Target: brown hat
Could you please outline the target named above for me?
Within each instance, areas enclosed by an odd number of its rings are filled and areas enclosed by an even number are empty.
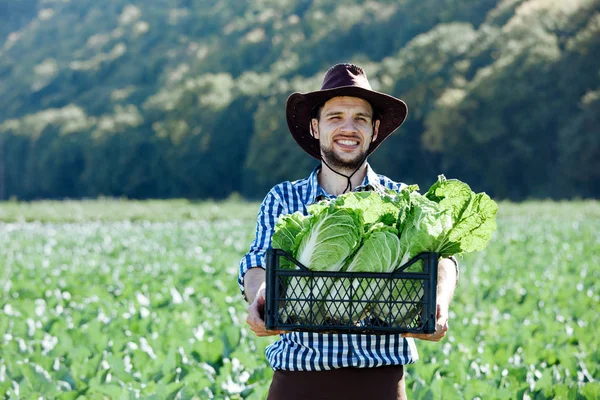
[[[348,96],[361,98],[369,102],[373,108],[376,116],[380,123],[377,139],[371,143],[368,151],[369,155],[394,131],[405,121],[408,112],[407,105],[402,100],[380,92],[373,91],[362,68],[352,64],[337,64],[326,72],[322,85],[321,90],[307,93],[294,93],[288,98],[286,106],[286,114],[288,126],[293,137],[303,150],[316,159],[321,160],[319,141],[313,137],[310,131],[310,122],[316,107],[337,96]]]

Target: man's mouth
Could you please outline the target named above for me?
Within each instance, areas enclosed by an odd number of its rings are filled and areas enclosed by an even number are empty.
[[[360,142],[359,141],[355,139],[343,138],[344,139],[340,138],[335,140],[336,144],[343,148],[354,148],[358,146]]]

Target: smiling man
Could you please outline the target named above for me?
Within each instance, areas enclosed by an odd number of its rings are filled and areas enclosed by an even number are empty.
[[[311,128],[315,139],[319,140],[322,157],[327,161],[328,168],[335,167],[338,172],[351,172],[362,166],[366,159],[370,143],[377,138],[377,133],[379,125],[379,120],[374,120],[372,107],[367,101],[354,97],[334,97],[323,104],[316,113],[318,117],[311,120]]]
[[[383,192],[386,188],[398,191],[405,185],[373,172],[366,159],[406,119],[407,107],[403,100],[372,90],[364,70],[353,64],[337,64],[326,73],[321,90],[307,93],[294,93],[288,99],[286,106],[287,121],[291,134],[303,150],[320,162],[309,177],[293,182],[284,182],[277,185],[268,193],[261,205],[258,216],[256,234],[249,251],[241,261],[238,282],[243,295],[250,305],[246,322],[258,336],[281,335],[280,339],[267,348],[266,355],[271,366],[275,371],[267,400],[367,399],[390,400],[406,399],[403,365],[413,363],[419,358],[413,338],[438,342],[444,337],[448,328],[448,310],[458,278],[458,270],[455,260],[441,259],[438,269],[437,319],[436,332],[430,335],[418,334],[389,334],[373,335],[268,331],[263,320],[265,297],[265,254],[270,245],[274,227],[280,215],[293,213],[297,211],[307,214],[307,206],[322,199],[333,198],[346,192],[371,190]]]

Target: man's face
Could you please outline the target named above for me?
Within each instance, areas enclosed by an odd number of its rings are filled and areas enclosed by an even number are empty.
[[[371,142],[376,139],[379,126],[378,119],[373,125],[373,109],[367,101],[357,97],[334,97],[326,102],[321,109],[319,121],[315,117],[311,122],[315,137],[319,139],[322,156],[331,167],[343,170],[354,170],[360,166],[364,160]]]

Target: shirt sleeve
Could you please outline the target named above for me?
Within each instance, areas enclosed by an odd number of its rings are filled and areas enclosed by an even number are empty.
[[[261,204],[257,219],[255,238],[252,242],[249,250],[241,260],[238,277],[238,284],[243,297],[246,299],[244,287],[244,278],[248,270],[255,267],[266,268],[265,258],[267,249],[270,247],[272,234],[279,215],[283,214],[285,210],[279,196],[274,187],[267,195]]]

